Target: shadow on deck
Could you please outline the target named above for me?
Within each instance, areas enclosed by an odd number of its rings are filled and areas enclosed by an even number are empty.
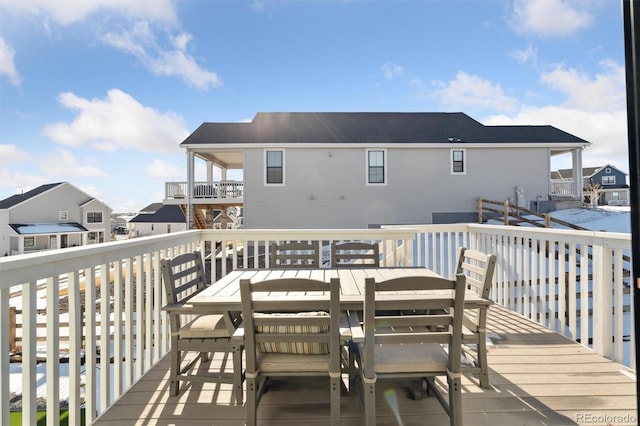
[[[637,425],[635,376],[632,371],[599,355],[500,306],[494,306],[489,311],[488,330],[493,340],[489,347],[490,389],[480,389],[474,376],[463,379],[463,409],[465,426],[498,425]],[[200,384],[185,383],[177,397],[168,397],[168,376],[169,360],[167,356],[93,424],[100,426],[113,425],[244,425],[244,408],[235,404],[230,385]],[[328,380],[314,379],[273,380],[259,405],[258,420],[260,425],[297,426],[325,426],[330,418]],[[377,424],[383,426],[400,425],[449,425],[448,417],[434,397],[426,397],[418,401],[412,400],[405,382],[379,381]],[[355,391],[343,394],[341,424],[347,426],[363,425],[359,400]],[[393,410],[384,399],[384,392],[395,391],[398,400],[397,409]],[[211,361],[231,367],[231,360],[218,353]],[[403,420],[398,422],[396,414]]]

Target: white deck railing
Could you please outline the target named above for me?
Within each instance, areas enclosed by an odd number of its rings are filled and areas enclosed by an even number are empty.
[[[101,414],[166,354],[169,348],[169,325],[161,308],[164,300],[159,263],[161,258],[196,248],[208,255],[211,280],[216,280],[235,268],[261,268],[270,266],[268,245],[273,241],[292,240],[362,240],[381,241],[382,266],[425,266],[447,277],[453,272],[459,246],[476,247],[499,256],[492,293],[494,300],[568,337],[585,343],[601,354],[632,366],[633,332],[629,312],[622,313],[632,305],[628,300],[630,235],[596,232],[460,224],[456,225],[433,225],[354,230],[221,230],[193,231],[9,257],[0,259],[0,374],[9,378],[10,360],[9,305],[18,304],[21,310],[18,340],[21,346],[23,424],[35,424],[39,386],[45,389],[48,425],[59,424],[61,389],[60,352],[68,352],[69,424],[80,424],[80,409],[84,406],[88,425]],[[9,424],[9,381],[3,379],[0,385],[0,424]],[[35,369],[40,349],[46,352],[46,374],[42,378]],[[69,312],[63,314],[59,309],[60,293],[68,294]],[[67,328],[68,336],[62,336],[60,330]],[[111,283],[109,291],[103,290],[107,282]],[[560,253],[556,260],[554,248]]]
[[[550,182],[551,186],[550,193],[551,196],[562,197],[576,197],[578,193],[575,183],[574,179],[567,179],[565,180],[551,180]]]
[[[195,199],[235,199],[242,198],[244,193],[244,182],[240,181],[226,180],[209,182],[194,182],[192,198]],[[188,182],[165,182],[165,199],[185,199],[188,192]]]

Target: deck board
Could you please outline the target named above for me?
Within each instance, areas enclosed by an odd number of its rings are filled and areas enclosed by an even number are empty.
[[[463,379],[463,408],[465,424],[474,426],[495,425],[607,425],[614,416],[628,421],[619,424],[637,424],[635,381],[622,371],[631,372],[628,368],[613,362],[502,307],[494,306],[489,310],[488,329],[493,339],[488,352],[492,389],[480,389],[474,377]],[[137,383],[94,423],[99,426],[118,425],[172,425],[176,424],[230,426],[243,425],[244,407],[236,405],[231,385],[199,384],[183,384],[180,395],[173,397],[168,396],[168,356]],[[329,416],[329,401],[328,380],[320,378],[306,379],[292,378],[272,381],[259,406],[258,417],[260,425],[295,426],[326,426]],[[400,381],[387,381],[378,383],[377,425],[389,426],[398,424],[394,413],[384,400],[384,390],[394,390],[398,398],[397,410],[405,426],[449,425],[448,418],[434,397],[426,397],[418,401],[412,400],[404,383]],[[341,408],[341,424],[347,426],[363,425],[359,400],[355,391],[343,394]],[[219,356],[210,361],[215,365],[228,361]],[[605,421],[598,423],[598,415]]]

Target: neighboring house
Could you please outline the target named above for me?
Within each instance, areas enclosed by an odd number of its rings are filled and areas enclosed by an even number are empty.
[[[614,166],[607,164],[603,166],[583,168],[582,172],[583,180],[583,188],[586,194],[588,188],[593,188],[597,186],[598,198],[597,205],[629,205],[630,196],[629,189],[627,182],[627,174],[621,171]],[[561,182],[573,181],[573,169],[561,169],[551,173],[551,178],[556,181]]]
[[[186,224],[186,219],[184,214],[180,207],[176,205],[164,205],[157,203],[146,207],[143,211],[128,222],[129,235],[135,237],[164,234],[174,232],[183,231],[187,229]]]
[[[500,201],[508,199],[519,205],[529,207],[542,200],[554,201],[550,178],[551,156],[567,154],[571,156],[575,175],[581,175],[582,150],[589,142],[551,126],[486,126],[463,113],[258,113],[251,122],[225,123],[204,123],[181,143],[187,154],[187,182],[166,182],[165,204],[185,205],[190,226],[204,227],[208,224],[202,219],[210,210],[232,205],[242,207],[245,228],[356,228],[389,224],[465,222],[477,221],[477,201],[479,197]],[[205,164],[207,181],[195,182],[196,160]],[[234,169],[242,170],[243,182],[227,181],[227,172]],[[582,200],[582,187],[575,187],[572,198]],[[214,168],[220,168],[221,180],[213,182]]]
[[[110,220],[111,210],[107,205],[67,182],[61,182],[43,185],[24,193],[15,195],[0,201],[0,255],[13,255],[45,250],[77,246],[110,241]]]

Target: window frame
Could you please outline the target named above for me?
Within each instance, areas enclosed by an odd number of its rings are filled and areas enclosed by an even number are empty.
[[[387,149],[383,148],[370,148],[365,150],[365,181],[367,186],[386,186],[388,183],[388,162]],[[382,182],[371,182],[371,176],[372,167],[381,167],[376,165],[372,166],[371,161],[370,153],[377,152],[382,153]]]
[[[603,186],[614,185],[616,184],[616,179],[615,175],[610,175],[612,176],[602,176],[601,179],[601,183]]]
[[[59,211],[59,220],[61,221],[65,221],[69,220],[69,212],[67,211]]]
[[[263,157],[264,173],[264,186],[285,186],[286,182],[285,176],[286,158],[286,154],[284,149],[265,149]],[[269,169],[278,168],[276,167],[269,167],[268,161],[270,152],[281,152],[281,167],[280,165],[281,173],[281,182],[269,182]]]
[[[467,175],[467,157],[465,148],[450,148],[450,175]],[[462,152],[462,160],[455,160],[455,152]],[[456,171],[454,167],[456,163],[462,163],[462,171]]]
[[[86,222],[87,224],[92,223],[90,224],[103,223],[104,221],[104,213],[101,211],[87,211],[86,216]],[[90,220],[93,215],[97,215],[98,214],[100,215],[100,220],[98,221],[94,220]]]

